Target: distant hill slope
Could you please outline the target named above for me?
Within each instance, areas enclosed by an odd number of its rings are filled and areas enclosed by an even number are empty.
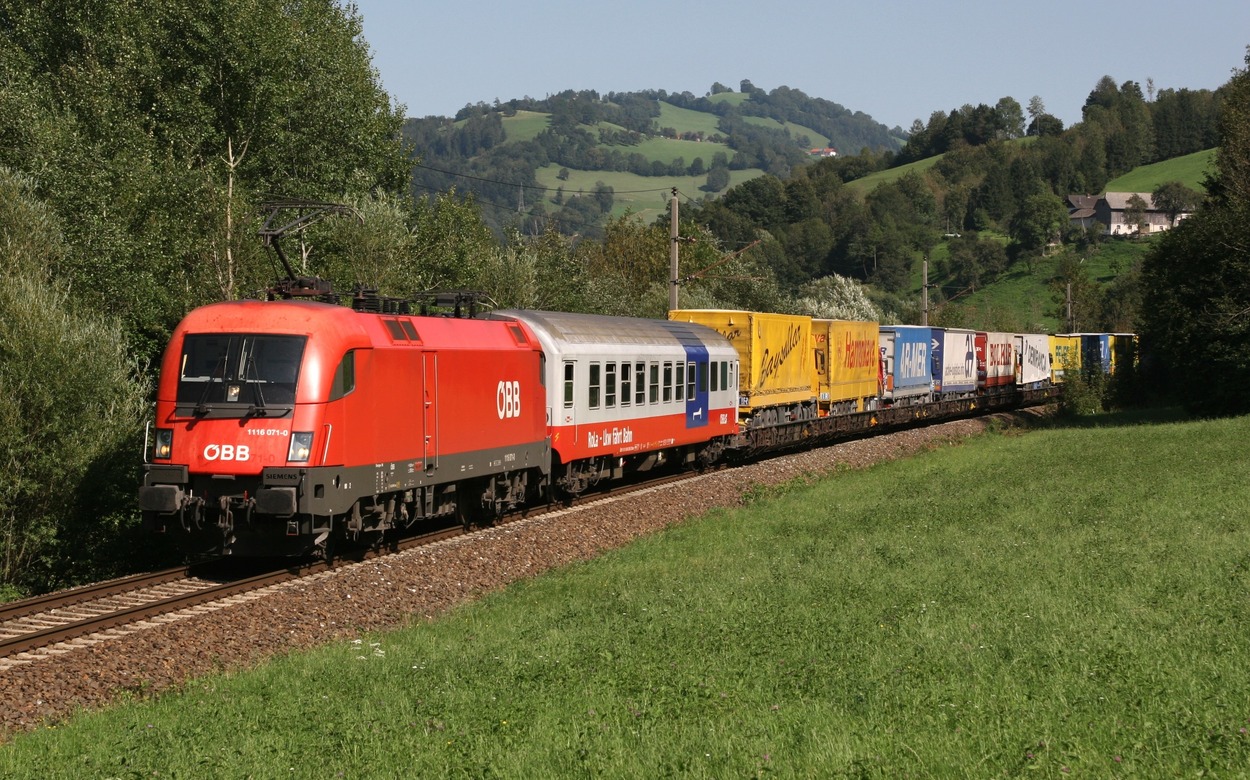
[[[862,148],[897,151],[900,147],[899,131],[872,121],[869,116],[784,86],[767,93],[744,82],[745,93],[721,90],[703,97],[659,91],[624,93],[567,92],[541,100],[525,99],[466,107],[454,118],[408,119],[403,131],[419,163],[412,180],[416,195],[442,191],[473,192],[489,222],[498,226],[520,221],[530,227],[553,220],[565,233],[589,233],[608,216],[631,211],[649,219],[664,211],[668,193],[675,186],[686,199],[714,198],[728,188],[766,172],[783,178],[814,159],[809,150],[828,147],[857,154]]]
[[[929,282],[946,296],[953,296],[952,302],[967,311],[970,320],[1001,318],[1008,315],[1020,317],[1017,327],[1054,332],[1063,330],[1061,298],[1052,283],[1058,268],[1058,256],[1048,256],[1031,265],[1016,262],[1002,277],[973,292],[965,292],[940,272],[941,262],[948,254],[946,240],[932,251]],[[1212,149],[1152,164],[1140,166],[1107,183],[1106,192],[1151,192],[1164,182],[1177,181],[1194,190],[1203,191],[1202,180],[1212,165],[1216,150]],[[1151,247],[1153,240],[1132,241],[1112,240],[1090,249],[1082,255],[1081,263],[1090,280],[1101,287],[1106,287],[1131,268]],[[895,179],[908,169],[922,171],[930,167],[940,158],[935,157],[893,170],[876,173],[847,185],[865,193],[881,183]],[[921,271],[918,266],[913,272],[910,294],[918,299],[922,293]]]

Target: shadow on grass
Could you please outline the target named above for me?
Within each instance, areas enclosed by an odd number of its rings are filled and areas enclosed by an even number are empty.
[[[1180,406],[1159,406],[1127,409],[1097,414],[1079,414],[1059,412],[1049,416],[1039,422],[1039,426],[1054,428],[1089,428],[1122,427],[1179,423],[1199,420]]]

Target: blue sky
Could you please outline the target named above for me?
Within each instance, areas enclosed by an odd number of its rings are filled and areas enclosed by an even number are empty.
[[[601,93],[655,89],[704,95],[717,80],[736,91],[744,78],[766,91],[784,85],[867,114],[882,124],[908,129],[913,121],[968,104],[993,104],[1008,95],[1025,107],[1034,95],[1041,97],[1047,110],[1069,125],[1079,120],[1083,102],[1102,76],[1156,88],[1217,89],[1243,66],[1250,39],[1250,0],[1139,0],[1086,4],[967,0],[956,3],[892,0],[853,3],[640,0],[611,3],[562,0],[536,2],[418,3],[405,0],[355,0],[383,87],[409,116],[452,115],[466,104],[529,96],[539,98],[568,89],[593,89]]]

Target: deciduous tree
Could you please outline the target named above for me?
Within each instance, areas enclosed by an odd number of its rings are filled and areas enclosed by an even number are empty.
[[[1151,352],[1157,381],[1168,385],[1191,409],[1210,414],[1239,414],[1250,411],[1250,396],[1244,391],[1250,380],[1250,50],[1242,67],[1225,86],[1220,122],[1221,142],[1215,161],[1215,173],[1206,181],[1210,197],[1188,218],[1166,233],[1143,261],[1143,342]]]

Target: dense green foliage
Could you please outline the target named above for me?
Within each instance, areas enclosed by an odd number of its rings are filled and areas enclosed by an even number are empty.
[[[1100,416],[1084,425],[979,439],[910,459],[807,484],[750,490],[746,508],[722,510],[586,563],[516,584],[503,593],[394,633],[346,637],[313,653],[289,655],[252,672],[210,676],[154,701],[135,702],[20,736],[0,752],[0,773],[15,777],[151,776],[204,777],[907,777],[1239,777],[1250,763],[1246,702],[1250,700],[1245,593],[1250,584],[1250,531],[1240,510],[1250,498],[1242,457],[1250,419],[1199,422]],[[1074,454],[1090,452],[1133,468],[1107,471]]]
[[[154,5],[132,0],[56,0],[35,4],[19,0],[0,0],[0,139],[0,162],[35,179],[36,194],[55,212],[69,248],[55,273],[86,303],[115,313],[146,356],[156,355],[172,325],[189,306],[260,286],[270,272],[256,268],[255,239],[242,229],[256,200],[268,194],[337,199],[377,188],[399,190],[408,172],[397,138],[400,119],[379,85],[360,37],[360,20],[329,0],[229,0],[219,3],[171,2]]]
[[[0,594],[67,583],[79,578],[102,575],[99,551],[139,547],[120,530],[127,524],[112,492],[134,484],[146,388],[126,350],[125,334],[115,321],[76,305],[45,269],[57,266],[67,251],[51,211],[33,196],[31,180],[0,167],[0,327],[0,466],[5,476],[0,483]]]
[[[1220,145],[1213,174],[1206,184],[1210,197],[1196,213],[1168,233],[1148,257],[1142,273],[1146,292],[1143,320],[1145,335],[1155,360],[1148,366],[1157,380],[1198,412],[1217,414],[1242,414],[1250,410],[1250,295],[1250,69],[1240,69],[1226,87],[1220,122]]]
[[[340,199],[404,190],[408,166],[399,141],[400,117],[380,88],[360,33],[360,17],[329,0],[229,0],[215,4],[102,0],[30,2],[0,0],[0,311],[0,459],[10,476],[0,494],[0,583],[26,590],[48,588],[113,569],[145,565],[124,542],[137,524],[132,499],[142,442],[141,408],[149,377],[137,373],[153,366],[172,328],[189,307],[261,288],[273,277],[255,237],[257,202],[275,194]]]

